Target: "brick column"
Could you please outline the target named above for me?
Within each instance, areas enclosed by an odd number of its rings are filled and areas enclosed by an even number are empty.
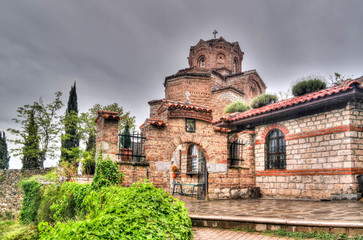
[[[97,117],[95,121],[97,125],[96,134],[96,159],[98,158],[100,149],[102,150],[102,156],[104,160],[108,155],[112,161],[117,162],[117,155],[118,151],[117,147],[118,143],[118,125],[120,118],[117,112],[103,111],[99,111]]]

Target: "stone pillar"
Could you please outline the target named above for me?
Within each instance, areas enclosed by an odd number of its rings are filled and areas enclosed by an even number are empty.
[[[95,121],[97,125],[96,132],[96,161],[99,155],[100,149],[102,150],[102,156],[104,160],[108,155],[112,161],[116,162],[117,158],[118,148],[117,150],[118,142],[118,125],[120,118],[117,112],[103,111],[99,111],[97,117]]]

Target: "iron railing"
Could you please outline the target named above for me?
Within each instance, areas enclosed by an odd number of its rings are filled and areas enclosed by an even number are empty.
[[[119,148],[118,157],[121,162],[144,162],[146,158],[144,151],[143,144],[146,138],[142,136],[142,134],[138,132],[133,132],[132,134],[128,135],[127,135],[120,133],[119,136],[119,145],[118,143]]]

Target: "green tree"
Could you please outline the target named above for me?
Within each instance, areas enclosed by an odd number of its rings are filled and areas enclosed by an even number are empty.
[[[136,124],[135,123],[135,117],[131,115],[129,111],[125,113],[122,107],[117,104],[119,103],[115,103],[108,105],[104,106],[100,104],[96,104],[86,113],[80,113],[80,126],[79,130],[82,137],[85,142],[86,140],[86,151],[92,151],[93,156],[95,156],[95,152],[96,126],[95,120],[100,110],[105,111],[110,111],[117,112],[121,118],[119,125],[119,130],[123,129],[128,125],[129,129],[135,129]]]
[[[120,144],[121,144],[123,148],[130,148],[131,144],[131,140],[130,133],[129,125],[127,123],[122,133],[121,139],[120,140]]]
[[[9,162],[10,158],[8,152],[6,139],[5,132],[0,133],[0,169],[8,169],[9,167]]]
[[[22,163],[24,169],[30,169],[43,167],[43,163],[40,158],[40,156],[41,152],[39,148],[38,127],[37,123],[35,121],[34,110],[30,110],[28,118],[28,123],[25,129],[26,131],[25,144],[24,142],[23,153]]]
[[[75,161],[78,156],[75,156],[73,149],[79,147],[79,142],[80,138],[78,132],[79,119],[78,116],[78,108],[76,88],[76,83],[71,87],[69,96],[68,105],[63,122],[64,126],[65,133],[62,137],[62,143],[61,154],[62,160],[67,161],[71,163],[75,163]]]
[[[15,147],[10,151],[16,156],[20,156],[24,159],[24,152],[28,152],[24,150],[25,145],[29,150],[29,141],[32,141],[29,137],[29,127],[30,121],[34,121],[37,128],[37,134],[38,150],[34,151],[38,154],[39,166],[43,166],[43,163],[47,157],[54,158],[59,147],[58,142],[60,129],[60,117],[57,112],[62,108],[63,104],[60,98],[63,94],[60,92],[55,92],[55,98],[52,103],[45,104],[41,97],[38,102],[35,102],[31,105],[25,105],[17,108],[17,116],[12,120],[16,123],[20,125],[20,128],[16,129],[9,128],[8,131],[17,137],[15,140],[8,140],[15,144]],[[29,116],[33,114],[33,117]]]

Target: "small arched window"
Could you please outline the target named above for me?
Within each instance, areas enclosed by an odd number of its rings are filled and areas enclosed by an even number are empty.
[[[188,148],[187,155],[187,174],[196,174],[198,171],[199,158],[204,158],[204,155],[202,151],[198,146],[194,144],[190,144]]]
[[[286,169],[286,146],[285,139],[284,135],[282,131],[278,129],[273,129],[267,134],[266,139],[266,153],[267,157],[266,162],[266,169]]]
[[[201,56],[198,61],[198,66],[202,68],[205,68],[205,57],[203,56]]]
[[[234,58],[233,66],[234,70],[234,72],[238,72],[238,59],[236,58]]]

